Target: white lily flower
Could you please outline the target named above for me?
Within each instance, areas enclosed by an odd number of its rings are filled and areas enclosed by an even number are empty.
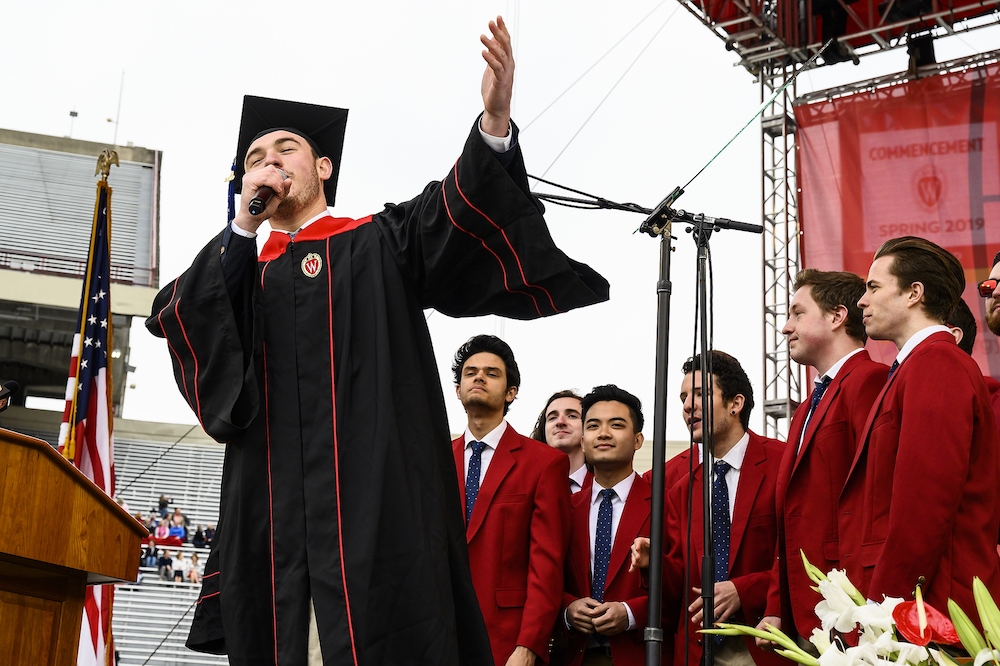
[[[974,662],[974,666],[982,666],[986,663],[992,661],[996,661],[1000,664],[1000,651],[995,650],[991,650],[988,648],[983,648],[976,656]]]
[[[860,605],[864,603],[864,598],[848,578],[844,570],[834,569],[827,574],[827,579],[842,590],[856,605]]]
[[[821,655],[832,645],[829,636],[829,631],[819,628],[815,628],[812,633],[809,640]]]
[[[826,650],[822,651],[818,660],[821,666],[855,666],[850,656],[840,651],[837,644],[830,644]]]
[[[865,627],[878,630],[877,634],[883,632],[890,632],[894,627],[892,612],[897,605],[902,602],[902,599],[886,597],[882,603],[871,603],[854,608],[853,621]]]
[[[828,631],[832,628],[845,633],[853,630],[855,625],[853,617],[855,609],[858,607],[843,587],[829,579],[818,583],[823,600],[817,604],[816,609],[817,615],[821,621],[823,629]]]

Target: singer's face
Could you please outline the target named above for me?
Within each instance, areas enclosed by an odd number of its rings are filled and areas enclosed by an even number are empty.
[[[693,441],[700,444],[703,440],[703,422],[701,388],[701,371],[696,371],[685,376],[682,382],[680,397],[682,401],[685,421],[693,436]],[[716,441],[725,438],[731,426],[730,408],[723,399],[721,390],[717,378],[713,383],[713,427],[712,432]]]
[[[1000,284],[994,291],[993,295],[986,299],[986,321],[989,328],[995,335],[1000,335]],[[996,279],[1000,280],[1000,263],[992,267],[993,268],[989,276],[990,279]]]
[[[322,158],[316,158],[311,147],[305,139],[291,132],[280,130],[262,136],[252,143],[248,150],[245,160],[245,170],[249,173],[270,167],[276,167],[286,174],[291,182],[291,188],[273,216],[277,219],[292,214],[314,203],[323,194],[318,165]]]

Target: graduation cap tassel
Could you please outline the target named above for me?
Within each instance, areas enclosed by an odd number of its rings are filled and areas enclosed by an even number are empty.
[[[226,179],[228,183],[228,213],[227,224],[235,218],[235,180],[236,158],[234,158],[233,164],[228,178]]]

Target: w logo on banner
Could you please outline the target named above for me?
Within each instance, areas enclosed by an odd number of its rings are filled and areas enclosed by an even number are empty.
[[[925,208],[932,210],[936,208],[943,198],[945,193],[945,183],[942,175],[933,165],[925,165],[913,175],[913,188],[919,201]]]
[[[66,405],[60,430],[59,451],[109,496],[114,496],[113,444],[112,440],[111,383],[109,347],[113,339],[110,303],[110,241],[109,237],[111,189],[105,179],[98,183],[98,194],[80,312],[75,336],[67,386]],[[98,586],[87,586],[77,662],[79,666],[105,666],[113,652],[110,630],[114,587],[110,585]]]

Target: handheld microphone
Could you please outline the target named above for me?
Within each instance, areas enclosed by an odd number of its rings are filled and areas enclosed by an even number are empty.
[[[267,186],[261,186],[256,192],[254,197],[251,200],[248,206],[248,211],[251,215],[256,216],[264,212],[270,200],[274,195],[273,189]],[[284,181],[289,177],[281,170],[277,169],[282,176]]]
[[[15,381],[7,381],[0,388],[0,413],[10,405],[11,399],[19,390],[19,384]]]

